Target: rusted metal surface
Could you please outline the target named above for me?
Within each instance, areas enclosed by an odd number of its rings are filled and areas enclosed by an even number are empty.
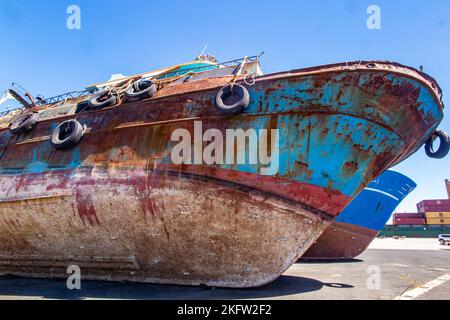
[[[25,186],[15,193],[18,198],[0,204],[0,252],[8,254],[6,259],[0,262],[0,270],[17,274],[31,274],[35,276],[64,276],[68,264],[76,264],[80,266],[86,279],[127,280],[182,284],[241,287],[262,285],[273,280],[299,258],[308,247],[310,240],[318,237],[326,224],[319,216],[310,213],[297,205],[256,192],[250,192],[235,187],[184,177],[173,177],[165,173],[154,172],[148,175],[137,172],[122,171],[112,179],[110,174],[99,169],[93,169],[67,173],[27,176]],[[62,195],[44,199],[39,197],[44,180],[52,193]],[[17,186],[22,182],[2,180],[2,185]],[[26,196],[36,199],[19,199]]]
[[[390,64],[377,63],[376,67],[352,64],[335,65],[258,77],[254,86],[248,87],[252,103],[240,116],[222,116],[213,106],[216,92],[229,81],[230,77],[205,78],[164,86],[155,98],[75,115],[70,113],[45,118],[29,133],[14,138],[6,129],[0,131],[0,256],[10,257],[0,263],[0,271],[39,276],[65,276],[64,263],[77,262],[90,278],[233,287],[259,286],[274,280],[307,250],[329,224],[364,186],[382,172],[420,148],[442,120],[443,114],[437,85],[417,72]],[[169,139],[174,130],[184,128],[194,136],[194,121],[201,121],[204,130],[214,128],[223,133],[228,129],[280,129],[280,160],[278,173],[272,176],[259,175],[262,164],[173,165],[170,155],[175,143]],[[49,137],[57,124],[74,117],[88,128],[78,147],[68,151],[57,151],[50,146]],[[111,260],[124,269],[108,267]],[[39,268],[26,266],[34,261],[39,262]],[[56,268],[53,261],[60,261]]]
[[[32,97],[27,93],[26,92],[26,97],[28,97],[32,102],[32,104],[31,104],[24,99],[19,93],[12,89],[9,89],[8,91],[14,99],[21,103],[23,107],[27,109],[32,109],[30,108],[34,107],[34,101]]]
[[[377,236],[379,231],[364,227],[340,222],[333,222],[325,231],[317,241],[316,241],[302,258],[304,260],[348,260],[353,259],[363,253]]]

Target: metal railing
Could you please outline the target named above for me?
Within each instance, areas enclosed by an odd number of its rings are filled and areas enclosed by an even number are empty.
[[[3,111],[0,112],[0,117],[3,117],[7,115],[12,112],[16,111],[20,109],[22,109],[25,107],[21,106],[16,108]]]
[[[86,90],[82,90],[84,91],[75,91],[63,94],[56,96],[50,98],[37,100],[35,104],[35,107],[41,106],[49,104],[54,104],[65,101],[65,100],[73,98],[77,98],[85,96],[89,94],[91,94],[92,93]],[[4,117],[10,113],[24,108],[23,106],[19,106],[19,107],[2,111],[0,113],[0,117]]]
[[[184,68],[180,70],[175,70],[164,75],[164,79],[168,79],[174,77],[180,76],[192,72],[199,72],[212,70],[221,68],[222,67],[229,67],[234,66],[239,67],[245,62],[254,62],[258,60],[264,53],[264,52],[257,56],[246,57],[238,59],[228,61],[224,62],[220,62],[215,65],[205,65],[187,68]],[[84,90],[82,91],[73,91],[49,98],[45,99],[39,99],[36,101],[35,106],[41,106],[49,104],[55,104],[64,101],[68,99],[79,98],[91,94],[93,91]],[[11,112],[21,109],[24,106],[19,106],[21,107],[0,112],[0,117],[4,116]]]
[[[37,106],[41,105],[52,104],[58,103],[72,98],[77,98],[85,96],[92,93],[86,90],[82,90],[84,91],[75,91],[63,94],[49,98],[40,100],[36,102]]]
[[[187,68],[183,68],[179,70],[175,70],[161,76],[160,78],[156,75],[156,79],[167,79],[174,77],[182,76],[183,74],[200,72],[212,70],[222,68],[220,67],[240,66],[244,61],[249,62],[253,62],[258,60],[260,56],[254,56],[243,58],[228,61],[224,62],[220,62],[216,64],[198,66],[194,67]],[[202,62],[202,59],[197,61]]]

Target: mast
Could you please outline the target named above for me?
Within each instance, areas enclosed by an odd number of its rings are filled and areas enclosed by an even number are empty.
[[[9,89],[7,90],[11,95],[16,100],[23,105],[26,109],[30,109],[36,106],[36,103],[32,95],[20,85],[16,83],[12,83],[12,87],[15,89]],[[19,92],[20,89],[24,92],[24,96],[28,98],[30,102],[27,101]]]

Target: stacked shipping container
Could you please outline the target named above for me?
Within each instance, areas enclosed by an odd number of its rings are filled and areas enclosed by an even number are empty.
[[[445,180],[446,187],[449,199],[432,200],[425,200],[417,204],[418,213],[398,213],[394,214],[394,219],[393,221],[394,225],[415,225],[446,226],[450,226],[450,180]]]
[[[446,203],[447,200],[428,200],[422,202],[418,204],[419,212],[417,213],[398,213],[394,214],[394,225],[450,225],[450,204],[438,205],[437,202]]]
[[[394,215],[394,225],[423,225],[426,223],[424,215],[420,213],[397,213],[395,214]]]
[[[450,199],[447,199],[443,200],[425,200],[417,204],[418,212],[422,213],[429,212],[450,212]]]
[[[426,212],[425,215],[426,221],[428,225],[450,225],[450,212]]]
[[[450,225],[450,199],[443,199],[439,200],[425,200],[417,204],[418,212],[424,217],[426,225]],[[446,185],[448,186],[448,181],[446,181]]]

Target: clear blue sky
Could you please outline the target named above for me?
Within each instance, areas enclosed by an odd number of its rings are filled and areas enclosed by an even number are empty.
[[[0,90],[6,89],[15,80],[34,94],[42,94],[47,97],[72,90],[80,89],[89,84],[107,80],[112,73],[133,74],[190,60],[200,52],[205,44],[209,45],[208,52],[217,56],[222,61],[266,51],[262,61],[264,70],[268,73],[290,69],[351,60],[370,59],[392,60],[415,67],[424,66],[425,71],[437,79],[444,91],[444,101],[447,105],[446,118],[441,127],[450,132],[450,0],[421,1],[401,0],[391,1],[339,0],[319,1],[282,0],[276,1],[166,0],[162,1],[114,0],[0,0]],[[444,179],[450,177],[450,157],[440,161],[426,158],[422,150],[395,169],[414,179],[420,187],[400,206],[399,211],[415,211],[415,203],[427,198],[446,198]],[[368,30],[366,9],[371,3],[381,6],[382,30]],[[70,30],[66,29],[67,7],[73,4],[81,8],[82,30]]]

